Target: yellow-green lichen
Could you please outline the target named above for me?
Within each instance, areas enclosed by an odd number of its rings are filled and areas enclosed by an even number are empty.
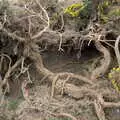
[[[119,86],[114,79],[112,80],[111,81],[113,86],[116,90],[118,93],[120,91],[120,87]]]
[[[73,4],[65,9],[64,12],[65,13],[69,14],[70,15],[73,17],[78,17],[81,10],[82,11],[83,10],[85,6],[83,4],[77,3],[75,4]]]
[[[113,68],[108,75],[109,80],[110,79],[113,86],[116,90],[116,91],[120,91],[120,67],[116,67],[118,68]]]

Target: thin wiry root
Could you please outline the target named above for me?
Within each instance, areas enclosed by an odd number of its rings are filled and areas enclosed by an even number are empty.
[[[54,94],[54,90],[56,88],[56,89],[59,89],[63,95],[64,92],[67,92],[65,91],[66,89],[65,86],[67,86],[67,85],[65,85],[65,83],[68,84],[66,83],[70,78],[73,78],[73,79],[78,79],[90,85],[93,85],[93,83],[88,79],[87,78],[80,75],[77,75],[72,73],[67,73],[67,72],[64,72],[64,73],[58,73],[57,75],[56,74],[52,82],[52,92],[51,92],[51,97],[53,97],[53,94]],[[61,80],[59,79],[60,76],[66,76],[67,75],[67,79],[63,81],[63,80]],[[57,85],[57,88],[56,85]],[[70,86],[68,85],[68,86]],[[60,86],[58,87],[58,86]],[[57,84],[58,84],[58,85]],[[61,90],[60,90],[61,89]]]
[[[103,110],[101,105],[100,104],[96,99],[94,102],[94,104],[97,116],[99,120],[107,120],[105,118],[105,114]]]
[[[58,51],[60,51],[64,52],[64,50],[62,48],[62,40],[63,42],[62,38],[62,34],[60,32],[59,34],[60,38],[60,42]]]
[[[2,66],[2,62],[4,58],[4,57],[8,58],[9,62],[9,68],[10,68],[12,61],[10,57],[6,54],[1,54],[0,57],[1,55],[1,60],[0,67],[1,65],[0,69]]]
[[[84,82],[90,85],[94,85],[94,83],[89,79],[81,75],[79,75],[72,73],[66,72],[62,72],[64,73],[59,73],[58,72],[59,76],[69,75],[71,79],[72,78],[79,79],[79,80]]]
[[[66,79],[67,80],[64,80],[61,92],[61,96],[62,95],[64,94],[64,90],[66,82],[70,79],[70,75],[68,75]]]
[[[13,71],[14,71],[15,68],[19,66],[22,61],[22,58],[21,58],[17,61],[16,62],[13,66],[9,68],[5,75],[1,85],[2,88],[4,85],[8,85],[7,86],[8,91],[6,92],[10,92],[8,81],[8,79]]]
[[[35,39],[39,37],[49,28],[50,24],[50,19],[46,10],[44,9],[46,8],[42,8],[44,7],[40,4],[41,3],[37,1],[39,0],[35,0],[35,1],[39,6],[40,8],[44,13],[47,19],[47,26],[41,31],[36,34],[37,35],[32,36],[31,40],[32,39]]]
[[[119,67],[120,67],[120,58],[119,45],[120,39],[120,35],[119,35],[116,40],[115,45],[115,49],[114,47],[115,51],[115,52],[117,59]]]
[[[52,82],[52,86],[51,95],[51,99],[54,95],[54,91],[56,82],[59,76],[57,75],[56,75],[53,80]]]

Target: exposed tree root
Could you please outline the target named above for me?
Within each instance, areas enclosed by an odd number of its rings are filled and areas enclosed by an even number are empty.
[[[64,117],[70,118],[72,120],[77,120],[75,117],[67,113],[61,113],[57,114],[53,113],[49,113],[52,115],[59,118]]]
[[[44,76],[49,75],[48,77],[50,81],[51,82],[53,83],[52,90],[52,97],[54,93],[54,87],[60,91],[62,90],[63,83],[64,81],[59,79],[59,76],[64,76],[66,75],[71,77],[69,78],[74,78],[72,79],[76,78],[82,81],[91,85],[93,85],[93,83],[88,79],[87,78],[80,75],[76,75],[72,73],[58,73],[56,74],[52,72],[45,68],[43,64],[42,59],[39,53],[33,52],[32,53],[29,57],[34,61],[34,62],[38,72],[41,74],[41,72]],[[63,86],[65,86],[64,89],[65,87],[64,91],[65,93],[74,97],[75,96],[78,94],[79,90],[79,87],[75,87],[75,86],[71,84],[67,84],[67,83]],[[75,95],[76,91],[77,93],[76,95]],[[78,96],[79,98],[79,95]]]
[[[85,82],[86,82],[91,85],[95,85],[91,82],[88,82],[87,77],[85,80],[85,78],[78,75],[76,76],[75,74],[69,73],[60,73],[56,74],[56,75],[45,68],[44,67],[42,61],[42,60],[39,54],[34,53],[30,58],[35,61],[34,62],[39,73],[43,73],[43,75],[49,74],[50,76],[48,77],[51,82],[53,82],[52,87],[52,92],[51,96],[53,97],[54,93],[54,89],[56,89],[56,90],[61,92],[63,85],[64,84],[64,93],[76,99],[79,99],[85,96],[86,95],[88,95],[94,98],[94,102],[95,110],[99,120],[106,120],[105,118],[105,114],[103,109],[107,107],[116,107],[120,106],[120,103],[117,103],[105,102],[101,94],[93,90],[86,87],[84,87],[80,88],[72,84],[65,83],[65,85],[64,82],[64,81],[59,78],[59,76],[64,75],[70,76],[70,77],[72,76],[74,78],[79,78],[79,79],[84,81]],[[106,55],[104,52],[106,58],[106,56],[107,56],[109,52],[108,51]],[[103,70],[103,67],[102,68]],[[67,80],[68,82],[68,79]]]
[[[101,66],[98,67],[92,72],[91,79],[94,80],[102,75],[104,75],[107,71],[110,65],[111,59],[110,53],[107,48],[105,48],[98,40],[97,42],[96,40],[95,45],[97,49],[98,50],[103,53],[104,57],[102,61],[101,62]]]
[[[12,67],[9,67],[8,71],[7,71],[1,84],[1,88],[6,85],[7,87],[7,91],[5,91],[9,93],[10,91],[9,87],[8,78],[9,78],[11,74],[14,70],[15,69],[19,66],[22,61],[22,58],[21,58],[17,61],[16,62]]]
[[[107,120],[105,118],[105,114],[102,107],[99,102],[95,100],[94,102],[95,110],[99,120]]]
[[[115,46],[114,50],[115,48],[115,53],[116,55],[119,67],[120,69],[120,55],[119,48],[120,36],[118,36],[115,43]]]

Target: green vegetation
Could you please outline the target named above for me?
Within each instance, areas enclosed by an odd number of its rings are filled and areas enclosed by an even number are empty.
[[[119,67],[117,68],[113,68],[109,74],[108,73],[108,78],[111,80],[112,84],[116,90],[116,91],[120,91],[120,83],[118,82],[120,78],[119,79],[120,72],[120,68]]]
[[[109,1],[108,0],[104,0],[106,1],[102,1],[104,2],[98,5],[98,9],[101,14],[105,14],[105,10],[111,5]]]
[[[69,18],[67,19],[73,20],[76,24],[76,29],[82,30],[83,29],[86,27],[89,21],[89,19],[92,13],[92,4],[91,0],[85,0],[81,3],[79,3],[73,4],[69,6],[63,10],[65,15],[69,15]]]
[[[79,3],[73,4],[67,7],[64,11],[64,13],[66,13],[73,17],[83,17],[81,18],[85,17],[88,18],[89,15],[90,17],[90,13],[92,9],[92,2],[89,0],[84,0],[83,3]]]
[[[101,4],[98,5],[98,12],[100,20],[104,23],[108,22],[109,19],[107,15],[108,9],[111,4],[108,0],[103,1]]]
[[[101,21],[101,22],[106,23],[108,22],[110,18],[114,16],[115,17],[120,16],[120,8],[115,8],[113,7],[112,9],[112,2],[111,4],[109,0],[106,0],[104,1],[100,4],[98,6],[98,11],[99,17]]]
[[[80,13],[84,8],[85,6],[83,4],[77,3],[75,4],[73,4],[65,9],[64,12],[65,13],[69,14],[70,15],[73,17],[78,17]]]

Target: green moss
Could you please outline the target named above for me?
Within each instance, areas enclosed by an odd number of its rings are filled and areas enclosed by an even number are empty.
[[[69,14],[70,15],[73,17],[78,17],[80,13],[84,8],[85,6],[83,4],[77,3],[75,4],[73,4],[65,9],[64,12],[65,13]]]

